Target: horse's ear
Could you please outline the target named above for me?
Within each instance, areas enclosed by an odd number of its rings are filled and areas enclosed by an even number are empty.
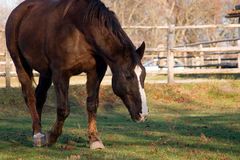
[[[136,51],[140,58],[141,59],[142,59],[144,54],[145,48],[145,43],[144,41],[141,45]]]

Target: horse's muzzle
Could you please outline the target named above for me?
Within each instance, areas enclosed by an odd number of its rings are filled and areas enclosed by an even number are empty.
[[[145,122],[147,120],[148,114],[140,114],[140,118],[135,122],[140,123]]]

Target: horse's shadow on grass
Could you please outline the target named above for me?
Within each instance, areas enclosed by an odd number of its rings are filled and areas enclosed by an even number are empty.
[[[29,130],[29,129],[31,125],[31,120],[28,118],[17,118],[13,117],[11,118],[3,119],[1,124],[0,127],[0,141],[2,142],[6,142],[12,145],[13,146],[23,145],[26,147],[32,147],[32,137],[31,130]],[[29,128],[27,127],[25,126],[29,126]]]

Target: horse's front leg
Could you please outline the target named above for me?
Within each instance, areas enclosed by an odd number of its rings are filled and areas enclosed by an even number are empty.
[[[103,149],[104,147],[104,146],[100,138],[99,137],[97,130],[96,120],[96,116],[99,100],[99,90],[100,84],[105,74],[107,66],[106,67],[105,62],[102,66],[97,69],[87,73],[87,92],[88,96],[87,101],[88,121],[88,136],[90,145],[90,149]]]
[[[55,73],[57,74],[53,75],[53,81],[55,89],[57,100],[57,118],[55,123],[51,130],[47,133],[47,145],[51,145],[55,143],[60,135],[61,135],[65,119],[67,118],[70,113],[70,109],[68,105],[68,97],[69,81],[70,77],[64,74],[60,73]]]

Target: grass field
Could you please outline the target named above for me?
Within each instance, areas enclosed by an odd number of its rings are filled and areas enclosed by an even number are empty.
[[[97,151],[92,151],[88,149],[86,112],[85,105],[86,94],[84,85],[71,86],[69,98],[70,98],[71,114],[66,121],[63,134],[55,146],[48,148],[33,148],[31,134],[31,121],[27,109],[24,104],[21,95],[20,88],[4,89],[0,89],[0,160],[59,160],[63,159],[76,160],[159,160],[212,160],[225,160],[240,159],[240,81],[230,81],[215,81],[207,83],[166,85],[167,84],[146,85],[146,90],[150,112],[150,116],[148,121],[141,124],[137,124],[131,121],[126,109],[118,98],[114,96],[110,87],[106,86],[102,87],[100,99],[100,106],[98,114],[98,128],[106,149]],[[54,122],[56,116],[55,109],[55,98],[53,90],[51,88],[45,108],[43,118],[43,129],[45,133]]]

